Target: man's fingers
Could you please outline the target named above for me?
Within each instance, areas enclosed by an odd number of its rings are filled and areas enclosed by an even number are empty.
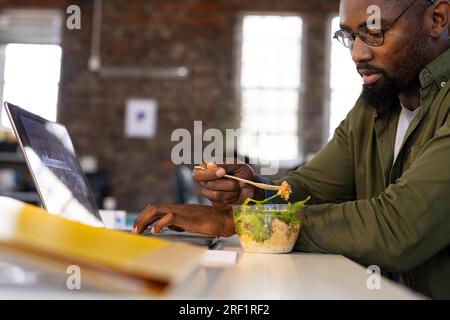
[[[220,180],[205,182],[200,182],[199,185],[203,188],[213,191],[238,191],[240,186],[239,182],[236,181],[231,179],[220,179]]]
[[[187,208],[186,206],[178,205],[163,205],[161,206],[149,205],[140,213],[135,222],[133,230],[133,233],[142,233],[146,228],[157,220],[162,218],[168,214],[177,215],[181,216],[194,209],[191,207]],[[175,226],[179,229],[185,230],[184,224],[179,226]],[[179,216],[176,221],[181,221]]]
[[[203,169],[195,169],[193,172],[192,176],[194,181],[199,182],[209,181],[216,180],[221,178],[225,175],[225,171],[223,168],[219,167],[213,167],[215,168],[210,168],[202,170]]]
[[[202,188],[201,190],[201,194],[208,199],[212,201],[219,202],[229,201],[235,199],[237,200],[239,196],[239,191],[232,192],[222,191],[213,191],[206,189]]]
[[[152,223],[157,219],[160,218],[161,214],[159,210],[158,210],[156,206],[148,206],[140,213],[135,222],[133,230],[134,233],[141,233]]]
[[[213,206],[195,205],[176,205],[148,206],[140,215],[136,221],[134,232],[142,232],[149,224],[154,223],[152,230],[155,233],[159,232],[165,227],[172,229],[209,235],[223,235],[228,236],[234,234],[234,226],[230,212],[230,207],[225,206],[221,203],[212,202]]]
[[[155,223],[152,229],[152,233],[158,233],[165,227],[167,227],[174,230],[181,231],[196,232],[195,224],[193,224],[184,216],[180,214],[172,213],[172,212],[166,214],[160,219]]]
[[[216,180],[222,178],[226,174],[232,174],[236,172],[239,172],[240,164],[228,164],[217,164],[213,166],[208,167],[204,165],[200,165],[205,169],[198,169],[196,168],[193,172],[193,177],[194,181],[198,182]]]
[[[153,226],[151,230],[151,233],[154,234],[158,233],[165,227],[167,227],[172,226],[175,220],[175,215],[172,213],[167,213],[158,220]]]

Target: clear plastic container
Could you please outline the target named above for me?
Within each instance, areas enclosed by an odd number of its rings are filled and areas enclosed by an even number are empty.
[[[244,251],[255,253],[287,253],[292,251],[299,234],[301,224],[300,215],[302,208],[297,206],[284,204],[279,204],[275,205],[259,205],[237,206],[232,206],[235,228],[237,234]]]

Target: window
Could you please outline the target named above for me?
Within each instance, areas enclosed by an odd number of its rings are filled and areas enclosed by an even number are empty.
[[[54,45],[14,44],[7,44],[5,50],[5,60],[3,88],[3,101],[7,101],[20,106],[47,119],[56,121],[58,89],[60,72],[61,56],[61,47]],[[9,121],[6,115],[2,115],[2,125],[6,127],[10,127]]]
[[[47,10],[7,10],[0,13],[0,99],[2,106],[0,115],[2,127],[11,128],[9,120],[4,111],[3,102],[7,101],[20,106],[49,120],[56,120],[57,112],[57,102],[60,76],[61,58],[61,48],[59,44],[60,39],[61,17],[57,11]]]
[[[302,20],[299,16],[244,15],[242,23],[241,48],[239,88],[240,88],[241,117],[240,121],[241,129],[239,140],[239,152],[255,160],[264,161],[276,160],[287,161],[298,160],[300,153],[299,130],[299,122],[298,118],[300,91]]]
[[[354,62],[352,61],[350,51],[339,43],[334,39],[332,39],[331,52],[331,62],[330,85],[331,91],[330,114],[329,139],[333,136],[335,130],[339,125],[342,120],[344,120],[348,112],[352,109],[362,90],[362,82],[361,78],[357,72]],[[332,36],[339,28],[340,20],[339,16],[332,19]]]

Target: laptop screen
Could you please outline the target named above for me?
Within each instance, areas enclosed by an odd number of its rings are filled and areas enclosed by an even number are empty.
[[[103,226],[94,198],[76,156],[73,145],[67,130],[63,125],[51,122],[11,104],[5,104],[7,111],[20,144],[44,206],[49,213],[59,215],[82,223],[99,227]]]

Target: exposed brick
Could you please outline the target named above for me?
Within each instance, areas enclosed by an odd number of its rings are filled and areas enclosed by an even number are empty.
[[[60,89],[59,120],[68,126],[79,155],[92,154],[97,156],[101,168],[111,174],[113,195],[118,198],[119,207],[138,212],[148,203],[173,203],[173,167],[170,161],[170,152],[174,143],[170,142],[170,133],[178,127],[193,130],[193,120],[204,120],[203,128],[215,127],[223,129],[237,127],[234,114],[236,110],[234,90],[234,32],[239,13],[244,11],[289,12],[302,15],[305,20],[305,47],[303,78],[306,93],[302,103],[303,112],[299,116],[304,126],[308,125],[308,130],[303,131],[304,149],[306,153],[317,151],[324,142],[324,117],[325,103],[328,98],[328,84],[326,48],[327,16],[338,9],[338,0],[154,0],[104,0],[102,38],[102,60],[105,65],[151,67],[187,65],[193,69],[192,77],[184,80],[144,79],[105,79],[87,70],[90,47],[92,12],[92,0],[0,0],[0,9],[13,7],[50,8],[60,8],[63,13],[68,5],[78,4],[82,11],[82,29],[78,31],[63,30],[63,62]],[[154,140],[127,140],[123,134],[125,100],[131,97],[152,97],[159,101],[158,134]]]

